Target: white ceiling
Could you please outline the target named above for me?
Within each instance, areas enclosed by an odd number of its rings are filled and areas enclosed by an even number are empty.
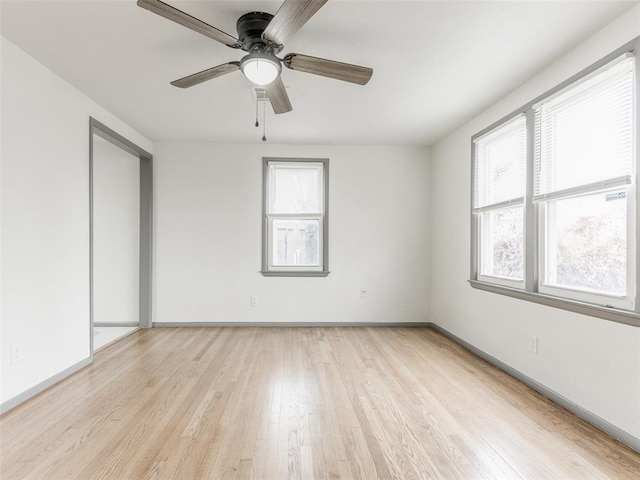
[[[294,110],[278,116],[267,110],[267,135],[270,143],[380,145],[430,145],[490,105],[609,22],[639,3],[619,1],[386,1],[331,0],[286,44],[282,53],[294,52],[372,67],[375,74],[365,87],[284,69],[283,76]],[[172,86],[168,82],[219,64],[240,59],[243,54],[136,6],[135,0],[1,1],[1,34],[153,141],[182,141],[239,143],[260,143],[261,132],[254,127],[255,106],[249,83],[239,71],[184,90]],[[276,12],[280,1],[164,1],[235,36],[236,18],[249,11]]]

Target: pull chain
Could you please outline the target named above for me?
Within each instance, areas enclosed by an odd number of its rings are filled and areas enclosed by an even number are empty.
[[[256,94],[256,116],[255,127],[259,127],[258,116],[258,104],[259,102]]]
[[[265,142],[266,140],[266,102],[262,102],[263,104],[263,132],[262,141]]]

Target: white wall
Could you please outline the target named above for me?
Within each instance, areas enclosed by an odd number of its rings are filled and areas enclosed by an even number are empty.
[[[154,158],[155,244],[155,289],[154,322],[426,322],[428,303],[428,252],[425,248],[429,235],[427,210],[429,166],[427,150],[418,148],[339,147],[262,145],[226,146],[207,144],[168,144],[155,144]],[[330,158],[329,276],[325,278],[267,278],[260,275],[261,257],[262,156]],[[258,306],[250,307],[250,295],[258,296]],[[361,299],[360,288],[367,288],[368,297]]]
[[[94,117],[147,150],[151,151],[151,143],[29,56],[3,37],[1,63],[2,67],[1,224],[2,239],[0,257],[2,282],[1,331],[2,356],[0,360],[1,378],[0,402],[6,405],[7,401],[90,357],[89,283],[89,116]],[[10,345],[22,347],[22,359],[13,365],[9,362]]]
[[[572,313],[473,289],[468,284],[470,263],[470,137],[476,133],[632,39],[640,33],[640,6],[636,8],[549,67],[543,72],[440,142],[433,148],[432,235],[432,289],[431,320],[457,336],[502,361],[640,440],[640,329],[599,319]],[[539,336],[539,354],[529,353],[527,342],[530,335]]]
[[[139,272],[140,250],[140,159],[94,134],[93,153],[93,297],[93,323],[139,323]]]

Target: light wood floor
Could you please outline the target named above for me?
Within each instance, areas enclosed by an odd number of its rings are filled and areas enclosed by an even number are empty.
[[[640,479],[640,455],[636,453],[456,345],[429,328],[164,328],[139,331],[98,353],[94,364],[0,418],[2,480],[187,479],[405,479],[431,478],[458,479]]]

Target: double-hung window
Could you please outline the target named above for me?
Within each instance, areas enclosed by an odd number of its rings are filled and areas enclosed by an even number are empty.
[[[474,211],[478,219],[479,252],[478,277],[488,281],[515,287],[524,287],[524,215],[526,148],[526,119],[524,115],[518,116],[474,141],[475,168],[474,175]]]
[[[539,254],[540,292],[627,309],[633,309],[635,267],[634,222],[635,218],[634,165],[634,55],[624,54],[587,77],[534,106],[534,200],[539,208],[540,250]]]
[[[475,287],[624,322],[640,325],[638,254],[640,247],[639,209],[636,188],[638,179],[637,114],[640,92],[635,53],[640,47],[640,39],[636,39],[591,67],[473,137],[472,256],[471,283]]]
[[[266,275],[289,276],[326,276],[328,272],[328,178],[328,159],[287,159],[265,158],[263,162],[264,204],[263,233],[263,264],[262,273]]]

